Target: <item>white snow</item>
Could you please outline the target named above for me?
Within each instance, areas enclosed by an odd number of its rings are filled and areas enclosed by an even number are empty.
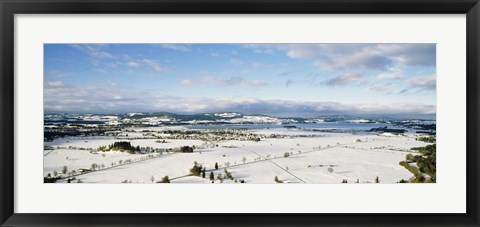
[[[46,142],[45,145],[62,148],[51,151],[44,150],[44,176],[54,171],[61,172],[63,166],[67,166],[69,171],[82,168],[89,169],[92,163],[103,164],[107,167],[111,167],[111,163],[131,159],[133,163],[100,170],[76,176],[85,183],[120,183],[126,180],[135,183],[151,183],[152,175],[156,182],[168,175],[172,183],[212,183],[208,178],[212,170],[215,176],[215,183],[220,183],[217,179],[218,174],[225,175],[224,168],[228,165],[227,169],[237,181],[243,180],[247,183],[275,183],[273,179],[276,175],[280,180],[290,183],[341,183],[343,179],[354,184],[357,180],[361,183],[374,182],[377,175],[382,183],[394,183],[402,179],[409,179],[413,175],[399,164],[413,147],[426,146],[424,142],[416,141],[414,136],[399,136],[355,135],[343,133],[324,133],[277,128],[271,129],[257,130],[253,133],[293,135],[292,137],[277,139],[263,139],[259,142],[234,140],[209,142],[198,140],[166,140],[166,143],[155,143],[156,139],[140,139],[128,140],[135,146],[159,148],[173,148],[181,146],[191,146],[202,147],[191,153],[167,153],[151,159],[143,160],[149,154],[141,155],[133,155],[120,152],[92,153],[81,148],[95,148],[111,144],[116,141],[126,141],[121,139],[108,138],[94,139],[58,139],[51,142]],[[207,168],[206,179],[188,175],[194,161]],[[297,137],[298,134],[311,135],[304,137]],[[219,165],[219,170],[214,169],[215,163]],[[333,168],[333,173],[328,172],[328,168]],[[230,179],[223,183],[234,183]],[[289,153],[289,157],[285,158],[285,153]],[[157,127],[153,130],[162,130]],[[246,159],[244,164],[242,158]]]
[[[213,115],[220,117],[232,118],[235,117],[242,115],[238,113],[216,113]]]

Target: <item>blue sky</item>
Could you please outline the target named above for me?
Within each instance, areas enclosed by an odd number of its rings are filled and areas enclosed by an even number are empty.
[[[151,112],[202,113],[227,111],[285,116],[298,116],[311,117],[336,114],[408,117],[434,116],[436,111],[436,44],[108,44],[104,45],[90,44],[45,44],[44,49],[44,112],[108,113],[131,112]]]

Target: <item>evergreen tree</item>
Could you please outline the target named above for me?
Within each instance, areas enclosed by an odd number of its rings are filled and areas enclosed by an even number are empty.
[[[215,165],[215,169],[218,170],[218,163],[216,161]]]
[[[196,176],[200,176],[200,175],[202,171],[202,167],[200,165],[196,164],[194,164],[194,165],[190,170],[191,175]]]
[[[67,166],[63,166],[62,170],[62,174],[66,175],[65,174],[69,171],[68,170]]]
[[[164,176],[160,182],[157,183],[170,183],[169,177],[168,176]]]
[[[276,177],[275,175],[274,181],[277,183],[283,183],[283,181],[279,180],[277,175]]]
[[[193,148],[188,146],[183,146],[180,148],[180,152],[185,153],[193,153]]]
[[[209,179],[213,181],[214,179],[214,174],[215,173],[211,172],[210,173]]]

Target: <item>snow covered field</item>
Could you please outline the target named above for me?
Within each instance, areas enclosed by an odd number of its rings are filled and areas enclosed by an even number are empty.
[[[125,152],[93,152],[87,148],[93,149],[111,144],[116,141],[125,141],[124,139],[106,138],[71,138],[57,139],[51,142],[45,142],[45,146],[59,147],[60,149],[44,150],[44,177],[55,172],[61,173],[65,165],[68,170],[90,169],[93,163],[103,167],[98,170],[75,176],[75,183],[79,180],[84,183],[120,183],[124,181],[134,183],[150,183],[161,180],[165,175],[170,178],[171,183],[213,183],[208,179],[211,171],[215,175],[214,183],[221,183],[216,177],[220,174],[225,175],[225,166],[235,180],[224,180],[223,184],[243,180],[247,183],[274,183],[275,176],[285,183],[341,183],[344,179],[351,183],[361,183],[374,182],[377,175],[381,183],[395,183],[402,179],[410,179],[413,175],[400,164],[412,147],[427,146],[426,142],[416,141],[413,135],[398,136],[378,135],[355,135],[344,133],[326,133],[278,128],[254,130],[257,134],[280,134],[292,137],[264,139],[258,142],[252,141],[224,140],[209,143],[199,140],[168,139],[165,143],[157,143],[155,139],[138,139],[128,140],[133,146],[160,148],[173,148],[181,146],[191,146],[202,147],[191,153],[179,153],[167,152],[151,154],[129,154]],[[206,178],[188,176],[194,162],[206,167]],[[219,166],[218,171],[214,167],[216,162]],[[132,132],[130,136],[142,134]],[[284,157],[287,152],[290,157]],[[129,159],[131,163],[124,164]]]

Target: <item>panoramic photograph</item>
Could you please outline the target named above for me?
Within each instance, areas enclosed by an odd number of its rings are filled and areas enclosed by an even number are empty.
[[[330,43],[280,44],[276,43],[226,44],[186,44],[159,43],[155,44],[44,44],[44,122],[43,183],[86,183],[109,184],[133,183],[152,184],[162,183],[205,184],[356,184],[436,183],[436,44],[399,43],[393,44],[374,43],[342,44]]]

